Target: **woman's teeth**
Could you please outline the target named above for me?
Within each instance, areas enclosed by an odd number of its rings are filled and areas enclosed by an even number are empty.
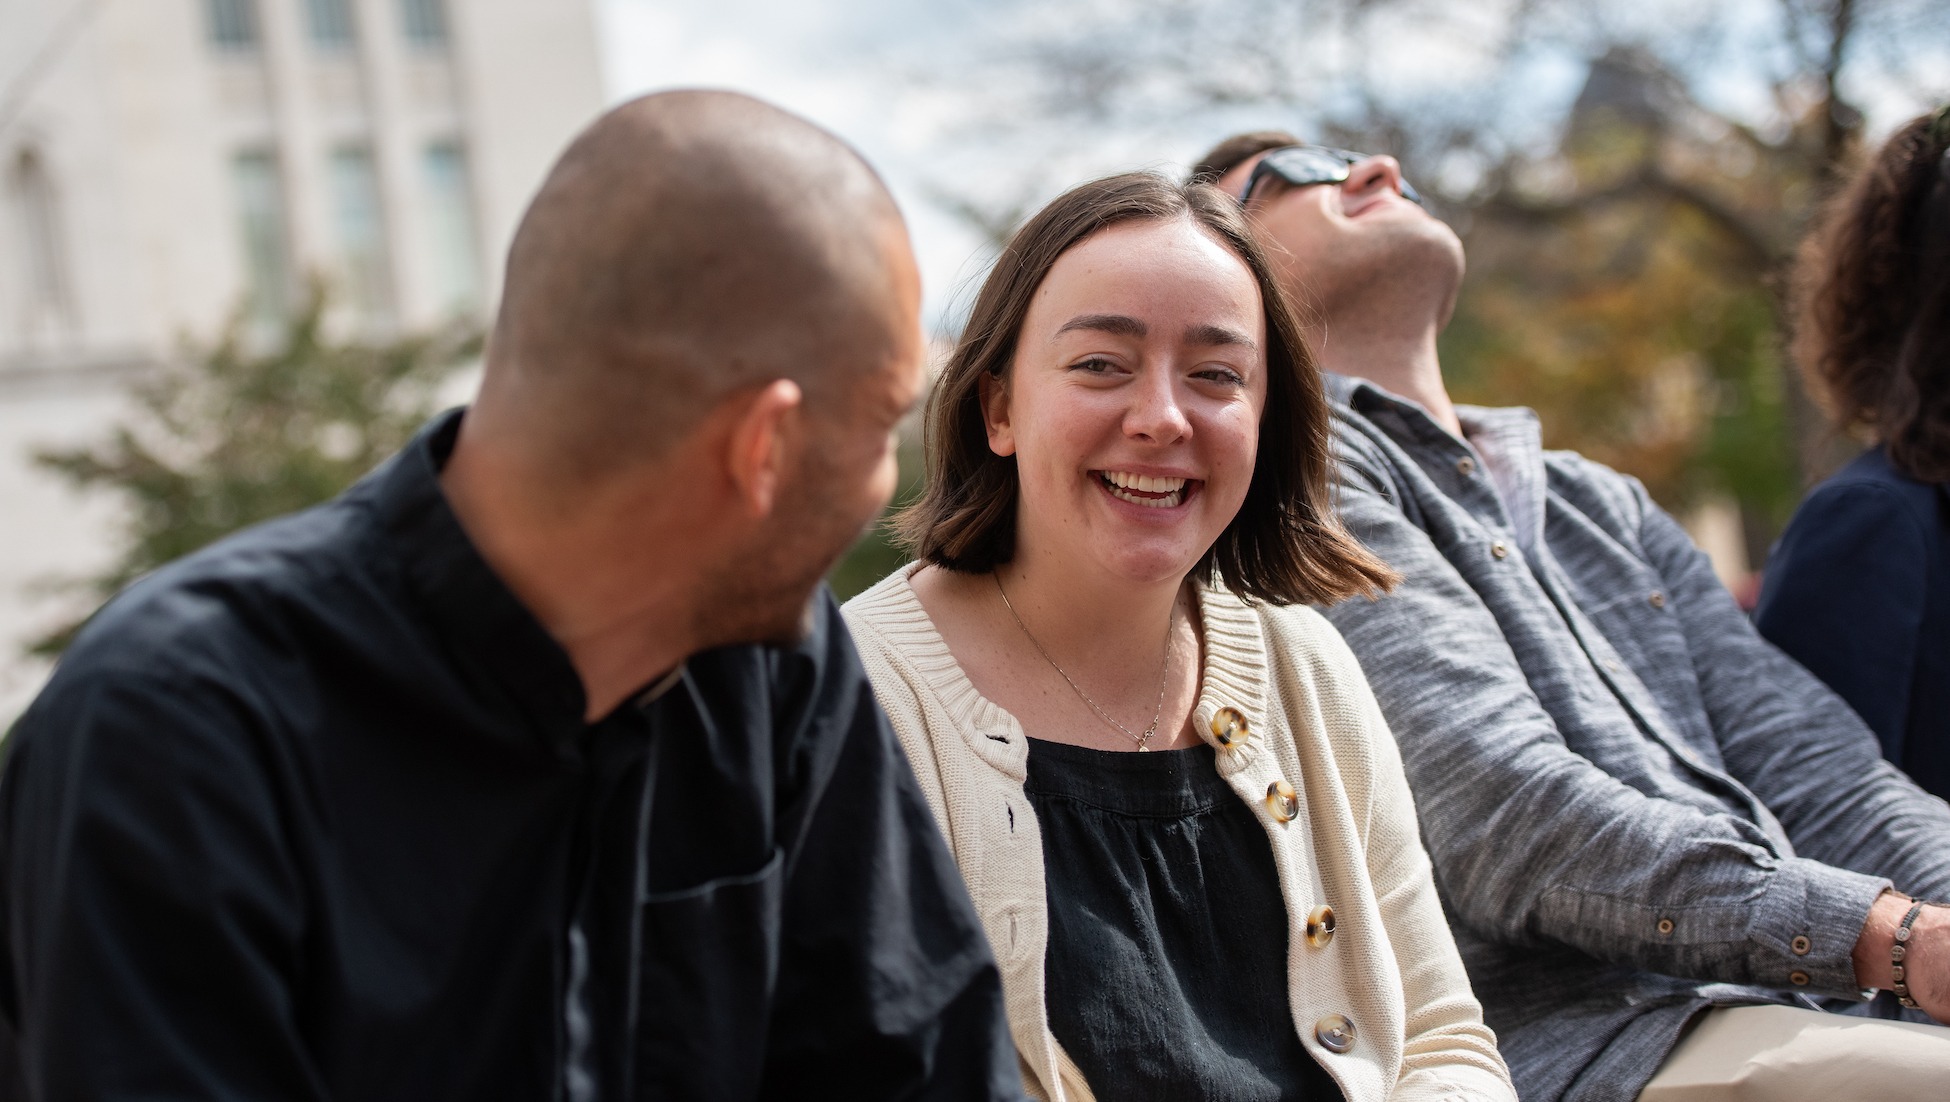
[[[1109,471],[1099,473],[1107,491],[1119,499],[1142,506],[1166,508],[1175,507],[1182,502],[1187,481],[1183,478],[1147,476]]]

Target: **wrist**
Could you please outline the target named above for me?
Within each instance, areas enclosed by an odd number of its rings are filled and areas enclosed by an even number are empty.
[[[1854,952],[1858,981],[1864,987],[1890,990],[1905,998],[1905,1005],[1925,1012],[1940,1021],[1950,1021],[1950,905],[1933,902],[1919,903],[1896,892],[1886,892],[1874,902]],[[1901,968],[1902,987],[1897,987],[1897,966]],[[1897,940],[1907,918],[1906,936]]]
[[[1906,982],[1910,969],[1905,963],[1908,958],[1912,937],[1916,932],[1914,924],[1926,908],[1926,903],[1919,901],[1911,903],[1893,935],[1894,941],[1891,951],[1892,989],[1903,1006],[1910,1009],[1921,1009],[1915,993]]]
[[[1853,952],[1853,959],[1857,985],[1864,988],[1889,989],[1893,982],[1891,949],[1895,946],[1895,932],[1913,902],[1910,897],[1886,889],[1872,904]]]
[[[1950,906],[1931,901],[1921,907],[1908,929],[1909,936],[1901,942],[1896,965],[1902,968],[1902,986],[1892,986],[1907,1008],[1922,1010],[1939,1021],[1950,1021]]]

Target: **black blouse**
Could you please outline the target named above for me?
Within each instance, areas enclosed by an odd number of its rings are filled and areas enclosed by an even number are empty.
[[[1211,747],[1145,753],[1109,752],[1032,739],[1025,790],[1042,828],[1050,931],[1045,971],[1051,1029],[1099,1097],[1133,1101],[1205,1098],[1250,1102],[1339,1100],[1342,1093],[1299,1041],[1289,1003],[1287,918],[1269,841],[1256,818],[1218,776]]]

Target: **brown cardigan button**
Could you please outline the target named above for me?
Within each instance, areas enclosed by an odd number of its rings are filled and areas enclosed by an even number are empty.
[[[1309,945],[1315,948],[1323,948],[1332,942],[1336,929],[1336,920],[1334,912],[1330,906],[1323,905],[1314,909],[1307,918],[1305,929],[1305,936]]]
[[[1210,726],[1214,739],[1222,749],[1231,750],[1244,743],[1250,736],[1250,728],[1244,715],[1233,707],[1222,707],[1214,713]]]
[[[1268,788],[1265,799],[1271,815],[1279,822],[1286,823],[1296,818],[1299,813],[1299,804],[1296,793],[1291,784],[1282,779],[1274,781]]]

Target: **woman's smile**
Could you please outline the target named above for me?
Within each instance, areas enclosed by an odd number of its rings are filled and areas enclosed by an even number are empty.
[[[1099,471],[1090,472],[1103,491],[1116,500],[1151,509],[1175,509],[1186,503],[1202,485],[1201,481],[1182,477],[1145,475],[1121,471]]]
[[[1130,580],[1182,578],[1217,541],[1240,508],[1251,479],[1266,388],[1264,308],[1252,272],[1236,254],[1188,220],[1163,220],[1123,224],[1092,235],[1058,258],[1028,307],[1009,374],[988,392],[987,425],[992,451],[1014,457],[1019,487],[1017,531],[1024,552],[1051,556],[1084,573],[1104,572]]]

